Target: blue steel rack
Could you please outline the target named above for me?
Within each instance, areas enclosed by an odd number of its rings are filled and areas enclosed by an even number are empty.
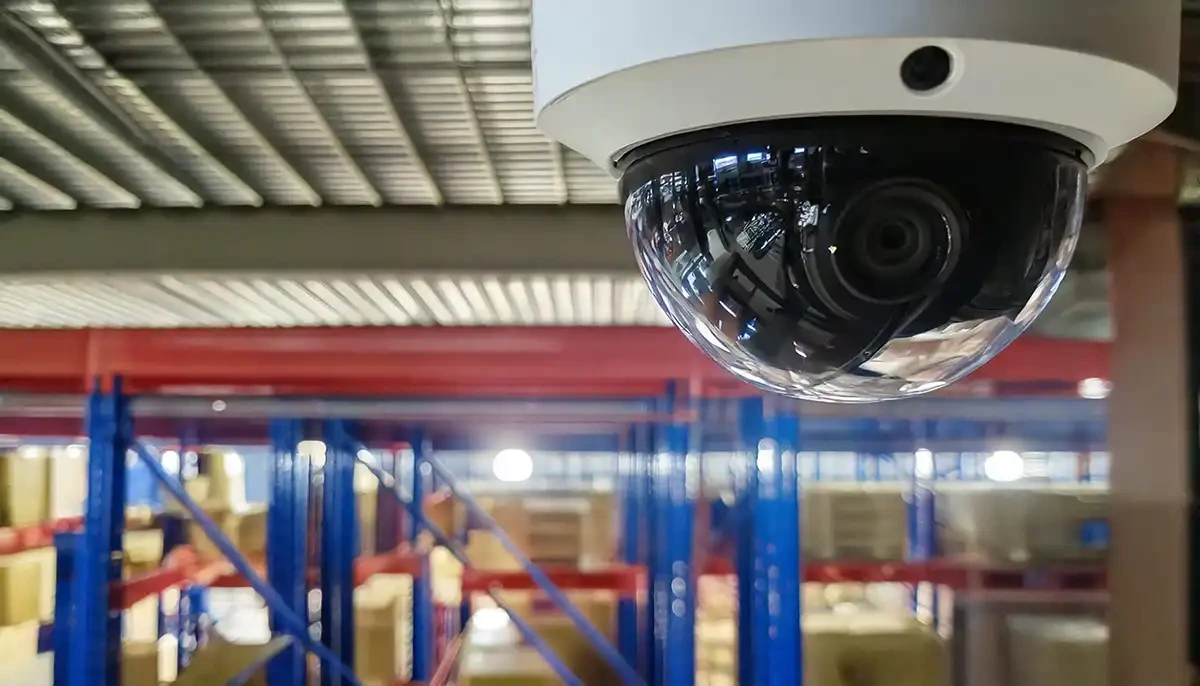
[[[432,450],[433,438],[458,447],[464,438],[434,422],[425,429],[409,427],[403,436],[413,452],[413,468],[403,484],[398,462],[365,460],[362,437],[395,439],[396,414],[384,420],[352,422],[342,413],[321,423],[275,418],[268,425],[273,452],[266,580],[250,561],[239,555],[133,432],[133,401],[122,393],[119,378],[89,396],[86,425],[90,446],[88,498],[83,533],[59,533],[59,612],[54,629],[56,685],[114,686],[120,681],[120,596],[109,591],[121,586],[120,542],[124,520],[125,456],[131,450],[174,494],[270,607],[272,631],[293,635],[296,643],[267,666],[270,686],[305,683],[308,651],[321,656],[323,685],[359,684],[347,665],[353,664],[352,591],[355,583],[358,534],[352,485],[355,462],[366,464],[381,482],[383,495],[408,513],[406,531],[379,531],[379,540],[391,549],[402,535],[415,551],[425,532],[466,562],[461,545],[423,517],[420,504],[436,480],[451,490],[520,560],[531,583],[557,602],[627,685],[690,686],[695,680],[695,581],[700,572],[694,527],[704,448],[735,446],[734,567],[739,579],[739,683],[796,686],[802,683],[801,589],[799,447],[819,451],[863,444],[872,452],[953,449],[994,433],[1021,434],[1029,447],[1097,447],[1104,440],[1093,405],[1085,407],[1064,431],[1017,422],[1003,427],[971,417],[934,423],[895,418],[798,417],[798,405],[755,398],[732,401],[681,397],[672,385],[662,397],[634,401],[574,445],[620,452],[617,485],[623,522],[619,561],[644,571],[641,598],[626,594],[619,599],[616,644],[612,644],[567,600],[554,575],[534,567],[494,524]],[[911,565],[869,569],[840,568],[837,573],[866,579],[955,583],[962,570],[938,567],[932,543],[932,485],[915,476]],[[323,592],[320,641],[310,639],[308,609],[309,514],[314,467],[297,447],[302,439],[320,436],[327,445],[322,487],[321,587]],[[413,679],[424,681],[449,671],[434,664],[434,619],[427,559],[419,555],[414,572]],[[859,457],[858,478],[880,478],[880,457]],[[574,683],[567,668],[546,652],[549,661],[567,683]],[[295,415],[312,416],[315,405],[297,402]],[[182,574],[157,590],[189,580]]]

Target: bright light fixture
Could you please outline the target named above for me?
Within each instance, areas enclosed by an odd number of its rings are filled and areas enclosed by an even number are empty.
[[[532,476],[533,466],[531,457],[525,450],[510,448],[498,452],[493,461],[493,474],[500,481],[513,483],[526,481]]]
[[[223,400],[218,399],[212,402],[212,408],[214,412],[223,412],[227,407],[227,403]]]
[[[475,611],[472,616],[472,622],[476,630],[480,632],[495,632],[505,629],[511,621],[506,611],[498,607],[485,607]]]
[[[1110,381],[1104,379],[1092,377],[1094,378],[1087,378],[1079,382],[1078,387],[1078,395],[1083,398],[1088,399],[1104,399],[1108,397],[1111,391],[1112,385]]]
[[[245,466],[243,458],[238,454],[234,452],[229,452],[224,455],[223,466],[227,475],[236,477],[245,473]]]
[[[759,441],[756,462],[757,470],[761,473],[772,473],[775,467],[776,445],[775,441],[768,439],[763,439]]]
[[[915,473],[918,478],[926,479],[934,477],[934,458],[932,452],[927,449],[917,449],[914,454],[914,467]]]
[[[999,450],[986,458],[983,466],[985,476],[992,481],[1001,482],[1016,482],[1025,476],[1024,458],[1015,451],[1007,450]]]
[[[175,475],[179,473],[181,465],[180,456],[178,452],[173,450],[167,450],[161,453],[161,463],[164,469],[168,474]]]

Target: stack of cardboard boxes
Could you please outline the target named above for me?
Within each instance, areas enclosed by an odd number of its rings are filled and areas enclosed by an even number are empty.
[[[513,497],[479,498],[479,503],[521,551],[537,564],[585,567],[607,562],[614,548],[611,520],[611,499],[604,494],[582,497],[576,496],[527,498]],[[618,681],[608,665],[572,623],[540,593],[506,591],[502,599],[535,630],[566,665],[588,686],[614,683]],[[522,645],[518,638],[499,642],[485,630],[486,636],[473,636],[466,647],[463,660],[464,683],[474,686],[505,686],[509,684],[560,684],[531,646]],[[520,571],[520,564],[491,531],[475,529],[469,531],[466,553],[475,568],[496,571]],[[613,640],[617,596],[610,592],[572,592],[567,596],[600,631]],[[490,598],[481,594],[471,600],[477,609],[491,606]],[[448,573],[454,572],[454,564],[445,564]]]
[[[613,507],[611,496],[604,494],[592,494],[587,496],[487,497],[477,499],[480,505],[497,523],[524,554],[537,564],[586,568],[605,565],[612,559],[616,548],[612,515]],[[515,562],[489,531],[472,527],[468,534],[468,556],[475,567],[482,569],[518,569]],[[463,526],[470,518],[460,505],[455,515],[455,526]]]
[[[410,672],[412,581],[411,577],[399,575],[376,575],[356,590],[354,599],[356,640],[355,671],[365,686],[392,686],[399,678],[402,682]]]
[[[991,484],[949,484],[939,486],[936,502],[940,548],[945,555],[959,555],[994,562],[1025,563],[1074,561],[1078,562],[1099,561],[1106,555],[1108,546],[1107,525],[1109,513],[1109,497],[1104,487],[1091,485],[1021,485],[1001,488]]]
[[[804,599],[805,683],[823,686],[947,686],[949,682],[949,659],[943,639],[929,628],[911,617],[907,608],[896,607],[889,611],[881,611],[874,606],[874,589],[855,584],[833,585],[804,584]],[[696,686],[734,686],[737,682],[737,615],[736,584],[732,579],[723,577],[702,577],[698,582],[696,638]]]
[[[1021,686],[1104,685],[1109,684],[1108,663],[1108,648],[1109,634],[1107,626],[1097,619],[1077,617],[1037,616],[1015,616],[1008,619],[1010,682]]]
[[[36,657],[39,622],[52,619],[56,557],[53,548],[49,548],[0,557],[0,655],[8,666],[14,669]],[[18,528],[40,524],[50,519],[50,479],[48,452],[40,449],[20,449],[0,453],[0,528]]]
[[[806,487],[802,498],[801,535],[804,557],[809,560],[868,560],[887,561],[904,559],[907,553],[908,517],[904,490],[900,485],[867,483],[863,484],[814,484]]]

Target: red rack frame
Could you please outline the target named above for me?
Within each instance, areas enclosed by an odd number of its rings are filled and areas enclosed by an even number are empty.
[[[751,390],[721,370],[670,327],[382,327],[362,328],[119,330],[13,330],[0,332],[0,388],[12,391],[76,393],[86,390],[94,378],[122,374],[128,393],[462,396],[605,396],[658,394],[666,379],[683,380],[708,392],[743,394]],[[1109,376],[1109,344],[1028,337],[1021,337],[956,391],[979,395],[1004,394],[997,386],[1016,383],[1045,383],[1074,393],[1076,384],[1084,378]]]

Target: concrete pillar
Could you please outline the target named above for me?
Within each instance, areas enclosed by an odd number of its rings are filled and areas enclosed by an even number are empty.
[[[1191,329],[1196,318],[1189,296],[1189,271],[1192,267],[1177,206],[1183,154],[1176,148],[1155,144],[1136,144],[1121,158],[1104,180],[1102,215],[1109,236],[1113,318],[1115,337],[1112,354],[1113,393],[1109,401],[1112,503],[1112,544],[1110,565],[1111,681],[1113,686],[1183,686],[1189,683],[1189,504],[1191,497],[1191,464],[1197,448],[1197,397],[1191,371],[1200,359]]]

